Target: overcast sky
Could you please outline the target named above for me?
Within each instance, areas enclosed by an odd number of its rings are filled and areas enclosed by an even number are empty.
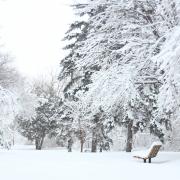
[[[72,22],[74,18],[72,9],[66,4],[70,4],[70,0],[2,0],[0,3],[0,34],[1,38],[0,43],[4,42],[5,47],[15,58],[16,63],[19,70],[26,75],[31,77],[35,77],[40,74],[45,73],[53,68],[58,66],[60,60],[64,54],[62,50],[63,45],[61,41],[68,26]]]

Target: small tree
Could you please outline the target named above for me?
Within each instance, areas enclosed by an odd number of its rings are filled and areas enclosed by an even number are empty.
[[[25,118],[21,116],[17,116],[16,118],[18,125],[18,131],[25,137],[29,139],[27,140],[34,141],[35,141],[35,145],[37,150],[41,150],[44,140],[45,136],[48,134],[57,127],[57,124],[55,120],[51,120],[47,118],[45,118],[41,113],[39,114],[38,114],[34,117],[29,118],[31,119],[25,119]],[[41,106],[40,108],[42,108]],[[39,107],[38,108],[39,110]]]
[[[58,126],[59,125],[56,119],[57,111],[57,107],[59,107],[60,100],[58,96],[57,95],[57,91],[55,82],[53,80],[48,83],[42,82],[36,82],[34,86],[33,87],[33,91],[32,91],[36,96],[37,104],[35,108],[34,109],[34,115],[28,116],[19,114],[16,118],[17,119],[18,129],[21,134],[26,137],[30,140],[35,142],[36,149],[40,150],[42,147],[44,140],[45,136],[51,133],[54,134],[54,132]]]

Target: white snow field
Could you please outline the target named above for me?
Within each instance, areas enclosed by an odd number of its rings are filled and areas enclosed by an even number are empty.
[[[36,151],[30,146],[26,146],[24,147],[17,147],[11,150],[0,150],[0,180],[154,180],[158,179],[167,180],[180,180],[180,153],[170,152],[160,152],[157,157],[153,159],[151,164],[147,163],[143,163],[142,160],[138,160],[134,159],[130,153],[120,152],[90,153],[83,153],[75,152],[69,153],[65,151],[61,150],[46,150]]]

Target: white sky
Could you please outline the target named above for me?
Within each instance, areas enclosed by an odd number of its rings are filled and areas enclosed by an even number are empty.
[[[64,36],[64,34],[68,28],[68,24],[72,22],[74,17],[72,9],[66,5],[72,0],[4,0],[0,2],[0,34],[1,38],[0,42],[2,42],[5,44],[5,48],[14,56],[18,69],[25,75],[31,77],[35,77],[40,74],[44,74],[49,71],[53,68],[58,68],[59,61],[64,55],[62,48],[63,44],[61,40]]]

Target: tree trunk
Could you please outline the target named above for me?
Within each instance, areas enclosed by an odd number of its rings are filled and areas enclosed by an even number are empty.
[[[40,138],[36,138],[35,141],[36,150],[41,150],[42,148],[42,147],[44,140],[45,136],[44,136]]]
[[[96,152],[97,150],[97,138],[94,132],[93,131],[92,139],[92,143],[91,152]]]
[[[85,134],[84,130],[81,129],[80,132],[80,140],[81,152],[83,152],[84,143],[85,141]]]
[[[133,125],[133,121],[131,119],[128,124],[128,126],[127,131],[128,129],[127,136],[126,150],[126,152],[131,152],[132,148],[133,133],[132,129]]]
[[[83,152],[83,148],[84,142],[85,141],[81,140],[81,152]]]
[[[102,152],[102,147],[100,147],[100,152]]]
[[[39,138],[36,138],[35,140],[35,144],[36,150],[39,150]]]
[[[92,141],[92,145],[91,152],[96,152],[97,150],[97,143],[96,139],[93,139]]]
[[[13,133],[13,147],[15,144],[15,138]]]
[[[43,136],[44,137],[41,137],[40,144],[39,147],[41,151],[42,147],[44,140],[45,136]]]
[[[102,152],[103,151],[104,143],[102,142],[101,141],[100,146],[99,152]]]
[[[71,137],[68,141],[68,152],[72,152],[72,149],[73,141]]]

